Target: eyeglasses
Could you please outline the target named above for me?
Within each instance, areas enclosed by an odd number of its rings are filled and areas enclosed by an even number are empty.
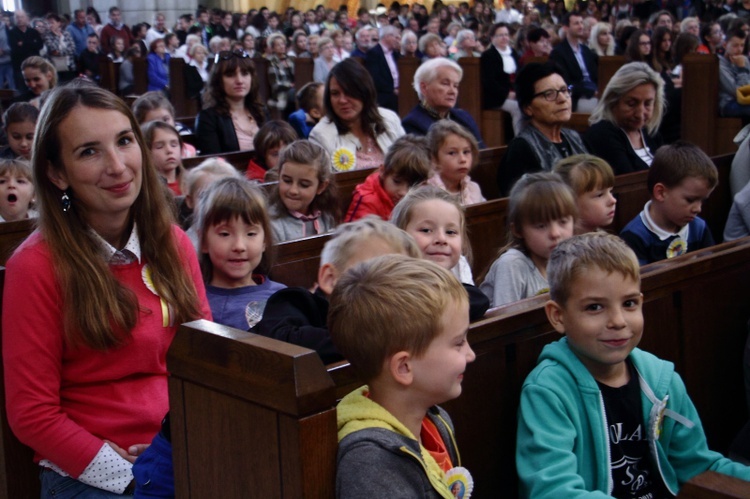
[[[651,41],[645,41],[643,42],[639,42],[639,45],[642,46],[649,46],[651,45]]]
[[[532,96],[532,99],[542,96],[547,101],[551,102],[556,101],[561,93],[565,98],[569,97],[573,89],[572,84],[558,89],[551,89],[541,92],[537,93]]]
[[[220,61],[224,61],[229,60],[234,57],[237,57],[241,59],[251,58],[247,53],[241,50],[234,50],[232,51],[221,51],[216,54],[214,60],[214,64],[216,64]]]

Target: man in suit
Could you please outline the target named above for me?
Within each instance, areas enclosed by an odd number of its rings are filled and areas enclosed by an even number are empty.
[[[27,58],[33,56],[38,56],[44,45],[43,41],[38,31],[29,26],[29,18],[25,11],[19,9],[14,14],[15,22],[15,26],[8,31],[8,40],[10,47],[10,54],[16,88],[22,93],[26,87],[21,69],[22,62]]]
[[[377,95],[378,105],[398,112],[398,93],[399,79],[397,61],[400,55],[400,33],[396,27],[389,25],[383,28],[380,38],[380,42],[367,52],[365,58],[365,66],[373,79]]]
[[[584,24],[582,15],[574,10],[564,18],[563,23],[566,28],[566,37],[553,49],[549,58],[559,66],[566,81],[573,86],[572,95],[575,112],[591,113],[598,100],[598,57],[584,43]]]

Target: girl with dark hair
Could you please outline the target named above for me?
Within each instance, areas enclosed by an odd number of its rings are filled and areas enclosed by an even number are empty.
[[[324,95],[326,115],[311,131],[309,138],[323,147],[332,157],[333,169],[338,170],[361,169],[380,166],[383,162],[385,154],[392,143],[405,134],[398,115],[390,110],[378,107],[375,87],[371,76],[361,63],[351,59],[346,59],[332,68],[327,79]]]
[[[207,86],[203,96],[204,106],[196,118],[195,127],[198,148],[201,154],[214,154],[244,150],[254,150],[253,139],[265,120],[262,106],[259,100],[259,85],[255,75],[255,66],[247,54],[241,51],[222,51],[216,55]]]

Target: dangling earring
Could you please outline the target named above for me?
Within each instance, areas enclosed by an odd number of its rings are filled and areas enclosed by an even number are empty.
[[[66,213],[68,212],[71,206],[71,201],[67,191],[64,191],[61,197],[62,210]]]

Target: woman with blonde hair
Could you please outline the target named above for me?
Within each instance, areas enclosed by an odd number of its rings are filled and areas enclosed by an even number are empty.
[[[615,47],[614,38],[612,34],[612,27],[609,23],[599,22],[593,26],[589,39],[589,48],[599,56],[610,56],[615,55]]]
[[[158,431],[168,408],[166,353],[180,323],[211,316],[196,255],[186,235],[174,225],[163,186],[151,161],[138,125],[127,105],[113,94],[90,83],[77,81],[54,90],[43,108],[33,147],[33,167],[39,213],[39,228],[15,252],[7,264],[3,311],[3,359],[9,424],[19,439],[35,450],[35,461],[41,465],[42,498],[57,497],[61,494],[95,496],[133,493],[132,464]]]
[[[621,174],[648,169],[656,151],[663,141],[657,131],[662,121],[665,107],[664,82],[660,75],[644,62],[632,62],[621,67],[610,80],[589,120],[591,125],[584,137],[591,153],[600,157],[609,163],[616,174]]]

